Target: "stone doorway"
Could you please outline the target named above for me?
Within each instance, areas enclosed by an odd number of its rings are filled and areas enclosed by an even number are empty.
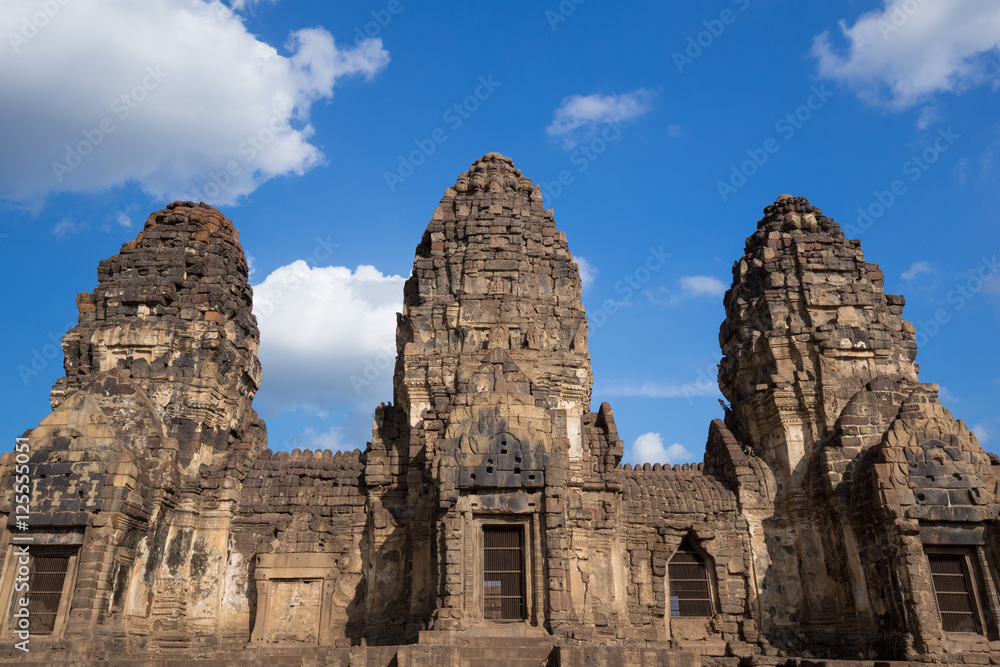
[[[527,619],[526,610],[524,540],[524,531],[522,525],[484,525],[483,530],[483,606],[484,619],[492,621],[522,621]]]

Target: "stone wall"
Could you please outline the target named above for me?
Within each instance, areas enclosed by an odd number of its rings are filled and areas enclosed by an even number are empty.
[[[749,655],[756,652],[746,644],[745,636],[757,643],[755,613],[751,606],[750,543],[745,520],[739,515],[736,498],[728,483],[705,473],[703,464],[666,466],[645,464],[641,469],[625,465],[624,513],[627,518],[627,540],[630,559],[630,610],[641,630],[636,636],[649,640],[672,641],[679,646],[688,646],[693,642],[704,642],[703,652],[718,654]],[[716,613],[709,618],[689,618],[671,617],[668,601],[667,564],[685,537],[706,556],[712,583]]]
[[[985,455],[972,433],[941,405],[935,385],[919,383],[913,327],[902,319],[903,297],[884,294],[881,274],[832,220],[804,199],[784,195],[766,209],[734,270],[721,333],[720,386],[730,405],[709,427],[703,464],[622,466],[623,445],[608,403],[591,412],[592,380],[579,270],[536,186],[499,153],[481,157],[447,189],[419,244],[398,317],[393,401],[375,408],[372,441],[352,452],[271,452],[251,402],[262,380],[246,265],[233,224],[207,205],[181,201],[151,215],[139,237],[98,267],[98,287],[77,297],[81,321],[63,339],[66,373],[51,391],[53,412],[25,435],[30,454],[1,456],[0,603],[9,620],[20,556],[14,516],[30,470],[32,549],[67,566],[52,633],[33,636],[31,655],[0,651],[0,660],[76,664],[118,660],[126,664],[324,664],[414,667],[484,665],[501,657],[512,665],[778,665],[830,658],[1000,664],[998,458]],[[959,618],[974,631],[962,632],[938,610],[939,563],[962,571],[976,613]],[[485,602],[502,584],[485,580],[486,535],[501,532],[516,544],[504,553],[509,617],[493,619]],[[670,563],[693,558],[706,592],[701,613],[681,615]],[[8,622],[0,640],[17,638]]]
[[[258,594],[262,580],[283,580],[299,567],[330,568],[322,577],[330,580],[327,598],[306,606],[317,614],[322,606],[329,612],[329,634],[324,636],[324,643],[339,645],[358,644],[363,634],[365,609],[362,580],[364,573],[363,550],[367,526],[366,498],[363,474],[364,465],[362,452],[299,451],[271,453],[268,449],[255,463],[244,483],[232,530],[230,556],[226,574],[227,586],[223,601],[231,601],[229,610],[232,625],[242,628],[253,626],[260,641],[278,636],[272,622],[270,629],[259,627],[264,609]],[[268,557],[287,554],[322,555],[306,565]],[[282,600],[276,592],[268,604],[295,607],[291,600]],[[300,577],[286,586],[289,595],[295,595]],[[315,642],[320,642],[318,628],[307,635]],[[309,623],[287,620],[299,630]],[[310,620],[316,626],[318,618]]]

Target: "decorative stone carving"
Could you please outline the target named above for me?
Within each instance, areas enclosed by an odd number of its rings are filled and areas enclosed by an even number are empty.
[[[835,223],[802,198],[784,195],[767,208],[735,269],[721,332],[720,387],[730,403],[709,426],[704,463],[621,465],[624,448],[608,403],[591,412],[591,370],[579,271],[536,186],[500,154],[479,158],[442,197],[418,247],[398,320],[393,402],[375,407],[372,442],[354,451],[266,451],[264,426],[250,406],[262,378],[246,266],[232,223],[203,203],[177,202],[151,215],[139,237],[99,267],[97,288],[76,298],[81,320],[63,339],[67,373],[52,390],[53,412],[25,436],[30,454],[2,454],[0,603],[0,614],[14,619],[18,505],[31,495],[32,547],[66,568],[50,635],[33,636],[31,655],[0,654],[0,661],[158,662],[352,664],[453,665],[502,660],[517,664],[769,665],[808,657],[1000,664],[1000,600],[992,574],[1000,562],[997,458],[985,455],[972,433],[939,403],[936,387],[916,379],[914,328],[902,319],[903,298],[883,293],[881,273]],[[956,569],[976,607],[962,618],[975,632],[952,633],[941,619],[929,556]],[[697,577],[671,560],[686,540]],[[688,584],[696,587],[700,605],[673,605]]]

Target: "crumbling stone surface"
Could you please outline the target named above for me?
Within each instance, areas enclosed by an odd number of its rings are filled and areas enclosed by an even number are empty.
[[[473,164],[443,196],[417,248],[413,272],[404,289],[404,306],[397,333],[400,375],[395,386],[396,402],[417,417],[427,407],[442,409],[477,367],[488,347],[508,350],[514,362],[531,369],[533,381],[562,409],[579,418],[590,401],[592,382],[587,345],[587,325],[581,298],[579,271],[568,249],[565,234],[556,229],[552,211],[544,209],[539,189],[502,155],[491,152]],[[582,446],[579,430],[570,433],[571,445],[578,456]]]
[[[1000,598],[994,573],[1000,561],[1000,458],[987,456],[967,427],[940,404],[936,386],[918,381],[913,327],[901,319],[903,298],[883,293],[881,274],[839,227],[804,199],[784,195],[767,208],[735,269],[721,332],[720,386],[730,405],[709,427],[703,464],[622,466],[623,445],[608,403],[591,412],[592,379],[578,268],[537,187],[504,156],[490,152],[448,187],[419,244],[398,320],[393,402],[375,408],[372,440],[363,450],[271,452],[251,402],[262,378],[245,261],[232,223],[207,205],[181,201],[151,215],[139,237],[100,265],[96,290],[77,296],[81,322],[64,337],[66,375],[52,390],[53,412],[26,434],[28,453],[1,456],[0,612],[9,614],[18,569],[16,516],[27,487],[31,500],[32,547],[65,564],[67,574],[52,634],[32,636],[32,653],[0,652],[2,662],[161,664],[310,664],[423,667],[485,664],[500,658],[513,665],[881,665],[890,662],[1000,664]],[[682,613],[684,594],[700,591],[701,615]],[[971,612],[955,620],[955,596],[964,585]]]
[[[130,393],[152,403],[169,441],[136,446],[140,453],[165,462],[164,469],[182,474],[181,484],[199,485],[206,472],[222,470],[245,444],[251,457],[264,448],[263,426],[250,405],[261,381],[261,368],[256,356],[260,337],[252,311],[252,292],[247,281],[247,265],[232,222],[208,205],[178,201],[150,216],[136,239],[123,245],[119,254],[101,262],[98,268],[99,283],[92,293],[78,294],[79,324],[63,337],[66,377],[59,380],[52,391],[53,408],[70,394],[100,380],[101,374],[117,371],[139,389]],[[114,386],[90,387],[91,393],[115,395]],[[137,427],[134,437],[148,437],[146,429]]]
[[[877,265],[866,262],[858,240],[847,240],[837,224],[803,198],[784,195],[767,207],[755,233],[747,239],[745,255],[733,265],[734,282],[725,299],[727,317],[720,330],[720,342],[724,354],[719,373],[720,387],[732,406],[727,422],[734,434],[761,455],[788,458],[782,465],[769,461],[773,468],[782,468],[778,485],[785,490],[800,484],[805,471],[800,462],[809,456],[813,443],[827,434],[846,404],[866,382],[878,376],[916,381],[914,327],[900,318],[905,299],[883,292],[883,276]]]
[[[765,210],[756,233],[747,239],[745,256],[733,266],[734,285],[725,298],[727,317],[719,333],[724,356],[719,369],[720,388],[731,403],[724,424],[712,424],[705,465],[737,486],[743,518],[749,523],[762,632],[776,648],[794,653],[806,638],[813,654],[874,656],[899,659],[988,653],[982,642],[998,634],[987,626],[993,611],[981,611],[978,639],[963,641],[951,632],[944,639],[926,552],[953,546],[988,583],[982,590],[981,610],[992,609],[992,568],[977,554],[993,541],[982,530],[992,518],[988,460],[965,426],[941,411],[934,385],[919,384],[913,326],[901,318],[904,298],[883,292],[881,271],[865,260],[858,241],[845,239],[838,225],[803,198],[784,195]],[[887,443],[899,437],[903,422],[915,433],[951,434],[950,447],[940,447],[940,435],[923,437],[933,445],[924,448],[919,435],[910,435],[912,449],[891,459],[915,472],[930,467],[948,469],[948,475],[916,475],[932,488],[922,494],[930,502],[916,507],[899,474],[895,482],[869,480]],[[916,412],[913,401],[938,407]],[[983,508],[970,507],[972,497],[983,497]],[[948,530],[936,526],[955,521]]]

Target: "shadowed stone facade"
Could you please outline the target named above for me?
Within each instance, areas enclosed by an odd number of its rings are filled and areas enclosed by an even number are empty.
[[[813,660],[1000,663],[998,459],[985,454],[968,428],[940,405],[936,386],[918,381],[913,326],[901,318],[904,299],[883,292],[882,275],[835,223],[803,198],[783,196],[767,207],[734,270],[721,332],[720,386],[730,405],[708,427],[705,462],[674,467],[621,465],[622,444],[608,403],[591,412],[592,379],[579,271],[538,190],[506,157],[490,152],[446,190],[420,242],[398,316],[393,401],[375,408],[372,442],[354,452],[271,452],[251,402],[262,378],[246,263],[232,223],[207,205],[179,201],[151,215],[139,237],[98,267],[98,287],[78,296],[79,324],[63,338],[66,374],[51,391],[52,412],[0,461],[4,523],[0,534],[3,661],[79,664],[115,660],[162,664],[318,664],[379,666],[540,665],[778,665]],[[17,650],[19,575],[31,582],[30,654]],[[26,494],[31,497],[29,558],[15,519]]]

